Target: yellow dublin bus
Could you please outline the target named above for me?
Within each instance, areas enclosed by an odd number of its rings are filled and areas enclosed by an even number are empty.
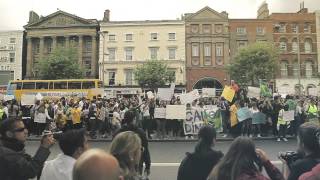
[[[86,97],[90,99],[94,96],[101,94],[103,97],[102,81],[95,79],[71,79],[65,80],[62,79],[58,80],[18,80],[10,81],[7,87],[7,95],[14,95],[15,99],[19,101],[21,100],[21,94],[32,94],[36,95],[39,93],[44,97],[54,98],[65,97]]]

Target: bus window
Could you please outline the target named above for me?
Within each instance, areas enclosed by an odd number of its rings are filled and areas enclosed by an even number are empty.
[[[35,83],[33,82],[24,82],[22,88],[23,89],[35,89]]]
[[[53,84],[53,82],[49,82],[49,89],[54,89]]]
[[[67,89],[67,82],[54,82],[54,89]]]
[[[103,82],[102,81],[98,81],[98,88],[102,88],[103,84]]]
[[[77,82],[68,82],[68,89],[81,89],[81,81]]]
[[[9,89],[10,90],[21,90],[22,86],[22,83],[20,82],[14,82],[10,83],[8,90]]]
[[[36,82],[36,89],[48,89],[48,82]]]
[[[88,89],[95,88],[95,84],[94,81],[88,81],[86,82],[82,82],[82,89]]]

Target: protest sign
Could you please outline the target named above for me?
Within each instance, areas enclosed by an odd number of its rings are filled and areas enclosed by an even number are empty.
[[[252,117],[251,111],[247,108],[249,107],[244,107],[240,108],[237,112],[238,121],[241,122],[248,119]]]
[[[42,100],[43,99],[43,95],[42,97],[41,93],[37,93],[36,97],[35,95],[36,100]]]
[[[232,102],[233,99],[235,94],[235,90],[234,90],[229,86],[225,86],[224,90],[223,91],[221,96],[225,98],[227,101]]]
[[[308,94],[312,96],[318,96],[318,89],[316,88],[308,88]]]
[[[174,91],[170,88],[158,88],[158,96],[160,100],[170,101],[173,95]]]
[[[9,101],[15,99],[14,95],[4,95],[3,100],[5,101]]]
[[[194,108],[194,109],[186,111],[186,118],[184,121],[183,125],[184,131],[186,135],[189,134],[198,134],[199,131],[201,127],[205,124],[203,114],[203,109],[201,108]]]
[[[166,108],[155,108],[154,118],[166,118]]]
[[[166,108],[166,119],[186,119],[186,106],[184,105],[167,105]]]
[[[36,98],[35,95],[26,94],[22,94],[21,97],[21,105],[24,105],[22,106],[27,105],[34,105],[35,103]]]
[[[214,88],[202,88],[202,96],[205,97],[215,97],[216,95],[216,89]]]
[[[223,131],[222,124],[222,120],[221,111],[217,109],[205,109],[204,114],[204,116],[207,122],[215,128],[217,132],[221,132]]]
[[[147,95],[148,99],[153,99],[154,97],[154,96],[153,92],[149,91],[148,90]]]
[[[183,94],[179,95],[181,103],[182,104],[192,103],[195,100],[199,98],[200,98],[200,97],[199,93],[197,89],[194,90],[186,94]]]
[[[284,111],[283,114],[283,120],[287,121],[291,121],[294,120],[294,110],[289,110],[291,111]]]
[[[260,112],[255,112],[257,113],[253,113],[252,116],[252,124],[265,124],[266,122],[266,115],[264,113]]]
[[[294,88],[292,88],[289,86],[279,86],[278,89],[278,93],[282,95],[295,94],[295,92]]]
[[[252,97],[259,98],[260,96],[260,88],[254,87],[248,87],[248,97]]]

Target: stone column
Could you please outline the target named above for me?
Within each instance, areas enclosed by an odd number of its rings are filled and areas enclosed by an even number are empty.
[[[39,46],[40,51],[39,49],[39,61],[41,61],[43,59],[44,55],[44,37],[39,37],[40,41],[39,42],[40,45]]]
[[[69,49],[70,48],[69,37],[71,36],[65,36],[65,48]]]
[[[199,55],[200,60],[199,58],[200,62],[200,67],[203,67],[204,65],[204,44],[201,40],[199,44],[200,45],[199,48],[199,53],[200,57]]]
[[[57,44],[57,37],[56,36],[52,36],[52,50],[53,52],[56,48]]]
[[[91,66],[91,75],[94,79],[95,78],[97,74],[96,75],[97,69],[97,45],[96,36],[94,36],[96,35],[92,36],[92,51]]]
[[[33,64],[32,59],[32,39],[31,37],[27,37],[27,59],[26,76],[29,80],[30,79],[32,74],[32,68]]]
[[[83,62],[82,59],[82,53],[83,49],[82,51],[83,47],[83,35],[79,35],[78,38],[79,36],[78,45],[78,62],[81,67],[82,67]]]

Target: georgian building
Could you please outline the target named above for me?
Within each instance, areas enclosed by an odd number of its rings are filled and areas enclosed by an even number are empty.
[[[0,34],[0,85],[7,85],[10,80],[14,80],[21,79],[22,77],[22,62],[23,40],[23,31],[1,31]]]
[[[87,78],[98,78],[98,43],[97,39],[98,25],[98,21],[94,19],[85,19],[60,10],[45,17],[39,17],[35,12],[31,11],[29,15],[29,22],[24,27],[26,31],[27,51],[26,76],[23,78],[32,79],[38,79],[38,74],[37,65],[43,57],[47,56],[54,50],[59,47],[68,48],[76,48],[78,52],[78,63],[85,69],[84,76]]]
[[[99,73],[101,78],[110,91],[112,89],[118,91],[118,94],[135,94],[136,92],[141,90],[134,78],[134,69],[145,62],[151,60],[156,60],[166,62],[170,71],[173,71],[175,75],[175,83],[177,89],[184,90],[186,81],[185,76],[185,26],[183,21],[179,20],[125,21],[109,21],[109,10],[106,10],[104,16],[103,21],[100,22],[100,28]]]
[[[204,8],[195,13],[189,13],[184,16],[186,32],[186,68],[187,90],[197,89],[202,90],[202,88],[216,88],[218,94],[222,90],[224,85],[229,83],[229,76],[224,67],[230,62],[229,49],[229,40],[230,36],[229,31],[229,24],[228,15],[225,11],[220,13],[208,7],[204,7]]]

